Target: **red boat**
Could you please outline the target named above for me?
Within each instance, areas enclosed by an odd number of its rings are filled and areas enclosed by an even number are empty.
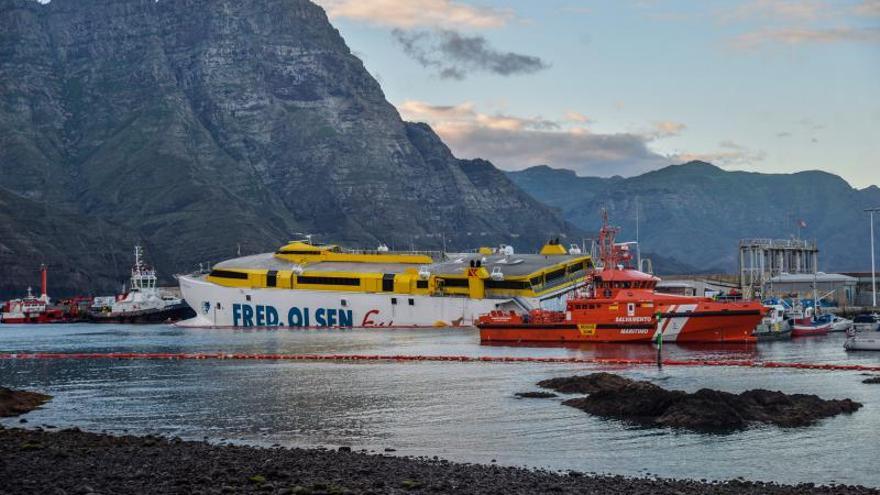
[[[832,327],[831,321],[809,317],[805,317],[807,318],[795,319],[793,324],[791,333],[793,337],[807,336],[824,335],[830,332]]]
[[[759,301],[721,302],[709,298],[674,295],[655,292],[655,288],[660,279],[627,266],[632,258],[627,244],[615,244],[614,239],[620,228],[608,226],[607,214],[599,236],[600,258],[603,266],[589,274],[587,292],[575,294],[566,301],[566,311],[533,310],[526,314],[514,312],[494,311],[477,319],[481,342],[652,342],[662,335],[663,342],[755,342],[756,338],[752,333],[767,310]]]
[[[71,321],[64,308],[50,307],[50,302],[47,292],[47,266],[41,265],[41,294],[38,298],[33,295],[30,286],[28,290],[28,295],[24,298],[9,300],[0,307],[0,323],[58,323]]]

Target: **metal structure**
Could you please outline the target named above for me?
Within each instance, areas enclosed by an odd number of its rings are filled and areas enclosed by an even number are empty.
[[[864,210],[869,213],[869,221],[871,258],[872,272],[872,299],[873,307],[877,307],[876,284],[875,254],[874,241],[874,231],[873,227],[874,223],[874,213],[880,211],[880,207],[873,208],[869,208]]]
[[[815,241],[798,239],[742,239],[739,245],[739,261],[740,281],[745,297],[749,298],[759,291],[763,294],[763,290],[773,277],[785,274],[816,274],[818,265],[818,249]]]

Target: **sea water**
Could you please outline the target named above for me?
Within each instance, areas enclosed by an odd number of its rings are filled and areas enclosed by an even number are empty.
[[[348,447],[378,451],[395,448],[394,455],[438,456],[449,460],[628,475],[718,479],[742,478],[780,482],[853,483],[880,487],[880,385],[863,384],[861,372],[729,367],[598,366],[578,364],[446,362],[338,362],[195,360],[0,360],[0,386],[44,391],[55,396],[44,408],[27,414],[28,425],[20,425],[17,417],[1,420],[6,427],[50,425],[116,433],[153,434],[261,445]],[[476,329],[268,330],[186,329],[162,325],[70,325],[0,325],[0,352],[201,352],[379,354],[628,358],[653,359],[657,350],[654,346],[594,344],[553,348],[480,345]],[[517,399],[514,393],[535,390],[537,380],[599,370],[654,382],[665,388],[692,391],[705,387],[733,392],[756,388],[815,394],[823,398],[850,398],[865,404],[857,413],[822,420],[814,426],[789,429],[763,425],[728,434],[702,434],[670,429],[647,429],[593,416],[560,404],[565,399]],[[665,358],[743,359],[880,365],[880,353],[845,353],[842,333],[748,346],[682,346],[663,344]]]

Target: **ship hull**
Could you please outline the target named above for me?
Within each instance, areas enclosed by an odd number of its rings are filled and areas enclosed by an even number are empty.
[[[94,311],[89,313],[89,321],[95,323],[121,323],[148,324],[177,322],[195,317],[195,311],[186,304],[177,304],[161,309],[148,309],[140,311],[120,312],[115,313],[111,312],[96,312]]]
[[[74,321],[70,319],[51,317],[44,315],[39,315],[35,316],[5,316],[0,319],[0,323],[7,324],[43,324],[64,323],[68,323]]]
[[[177,324],[186,327],[272,327],[305,328],[335,327],[340,328],[470,326],[478,316],[510,303],[510,299],[481,299],[403,294],[257,288],[249,289],[219,286],[196,277],[180,276],[179,282],[183,299],[196,311],[196,317]]]
[[[812,336],[825,335],[829,333],[831,326],[830,324],[826,325],[817,326],[799,325],[794,325],[792,332],[792,336],[795,337]]]
[[[756,309],[731,309],[712,311],[698,311],[695,305],[676,305],[660,310],[662,316],[660,320],[644,317],[645,322],[639,325],[611,323],[599,317],[593,319],[581,317],[576,320],[542,324],[522,322],[519,317],[512,317],[510,322],[501,321],[503,317],[496,316],[483,320],[477,325],[480,330],[481,341],[488,343],[497,342],[611,342],[634,343],[656,341],[657,332],[662,332],[662,342],[689,343],[717,343],[721,342],[752,343],[758,341],[753,332],[763,317],[763,312]]]

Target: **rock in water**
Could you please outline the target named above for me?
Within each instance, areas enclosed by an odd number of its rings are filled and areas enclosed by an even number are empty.
[[[35,392],[12,390],[4,387],[0,387],[0,417],[11,417],[26,413],[41,406],[52,398],[51,396]]]
[[[824,400],[814,395],[798,394],[787,395],[781,392],[758,389],[736,394],[708,389],[701,389],[694,393],[667,390],[645,381],[636,381],[604,372],[590,375],[559,378],[539,382],[539,386],[556,390],[589,393],[586,397],[567,400],[564,404],[601,417],[614,418],[645,426],[658,427],[673,427],[705,432],[729,431],[742,429],[754,423],[764,423],[787,427],[811,426],[820,419],[858,410],[863,405],[850,399],[834,400]]]
[[[190,1],[100,0],[56,1],[0,0],[0,207],[0,295],[18,293],[35,268],[26,254],[37,253],[49,265],[72,268],[50,275],[56,295],[81,289],[112,290],[125,278],[132,243],[145,242],[150,259],[165,276],[194,268],[201,261],[230,258],[238,245],[244,254],[274,250],[297,231],[320,234],[320,240],[373,247],[380,241],[393,246],[471,248],[476,243],[509,242],[524,250],[569,230],[557,213],[528,196],[486,160],[458,160],[427,124],[404,122],[377,82],[353,54],[320,7],[306,0],[194,0]]]
[[[551,393],[549,392],[532,391],[528,392],[523,392],[515,393],[514,395],[519,398],[550,398],[557,397],[557,394]]]
[[[615,374],[601,372],[583,376],[560,377],[544,380],[537,383],[538,387],[553,389],[560,393],[573,394],[573,393],[586,394],[606,390],[618,390],[632,383],[632,381]]]

